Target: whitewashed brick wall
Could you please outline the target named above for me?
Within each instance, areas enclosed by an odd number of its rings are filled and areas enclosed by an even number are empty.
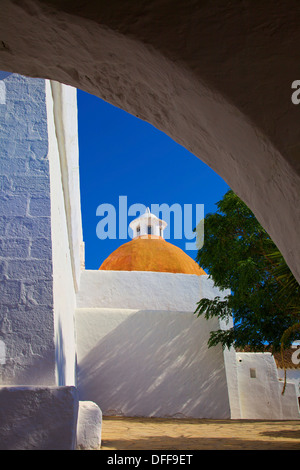
[[[28,78],[13,74],[0,74],[1,93],[0,108],[0,339],[5,345],[5,360],[0,369],[0,384],[29,385],[51,385],[55,383],[55,356],[53,315],[51,225],[50,214],[50,189],[48,153],[48,140],[45,80]]]

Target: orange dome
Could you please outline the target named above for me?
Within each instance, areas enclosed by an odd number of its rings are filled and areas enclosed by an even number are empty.
[[[133,271],[140,271],[163,272],[191,274],[202,275],[206,274],[202,268],[182,250],[178,247],[157,236],[150,235],[138,237],[122,245],[111,254],[102,264],[98,270]]]

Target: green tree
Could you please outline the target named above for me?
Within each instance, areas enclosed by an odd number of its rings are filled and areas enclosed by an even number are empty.
[[[197,254],[197,261],[202,268],[207,271],[217,287],[221,290],[230,289],[232,293],[223,299],[218,297],[212,300],[204,298],[199,301],[195,312],[198,316],[203,315],[208,319],[215,316],[221,319],[229,319],[232,315],[234,322],[234,327],[227,330],[212,331],[208,343],[210,347],[220,343],[224,347],[234,346],[238,348],[250,347],[254,351],[262,351],[268,346],[274,351],[280,350],[281,345],[288,347],[300,331],[294,325],[299,323],[300,287],[285,262],[277,247],[249,209],[231,189],[225,195],[222,200],[217,203],[218,212],[209,214],[204,218],[204,244]]]

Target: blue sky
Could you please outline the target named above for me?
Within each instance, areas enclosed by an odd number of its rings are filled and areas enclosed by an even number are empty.
[[[98,269],[104,259],[120,245],[131,239],[98,239],[95,228],[102,217],[96,215],[97,206],[106,203],[114,206],[118,216],[119,196],[127,196],[127,206],[138,203],[151,207],[151,204],[191,204],[194,222],[196,226],[196,205],[204,204],[204,215],[216,211],[216,204],[230,187],[221,178],[199,159],[166,135],[149,124],[134,117],[94,96],[78,90],[78,117],[81,196],[83,231],[86,253],[86,269]],[[187,240],[174,238],[171,218],[170,237],[168,241],[178,246],[195,260],[196,250],[185,250]],[[128,223],[135,217],[128,217]]]

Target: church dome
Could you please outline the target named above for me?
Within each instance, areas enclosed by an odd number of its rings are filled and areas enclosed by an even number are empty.
[[[199,275],[206,275],[205,271],[189,256],[181,249],[163,239],[162,235],[162,231],[165,227],[166,223],[152,215],[148,209],[145,214],[131,223],[135,237],[130,241],[122,245],[107,257],[98,270],[131,271],[143,271],[160,272],[179,273]],[[147,215],[147,222],[146,227],[143,231],[143,221]]]
[[[163,272],[178,273],[202,275],[207,273],[190,257],[182,250],[176,246],[159,237],[149,235],[148,237],[142,236],[134,239],[122,245],[113,252],[102,264],[99,269],[102,270],[128,271],[142,271]]]

